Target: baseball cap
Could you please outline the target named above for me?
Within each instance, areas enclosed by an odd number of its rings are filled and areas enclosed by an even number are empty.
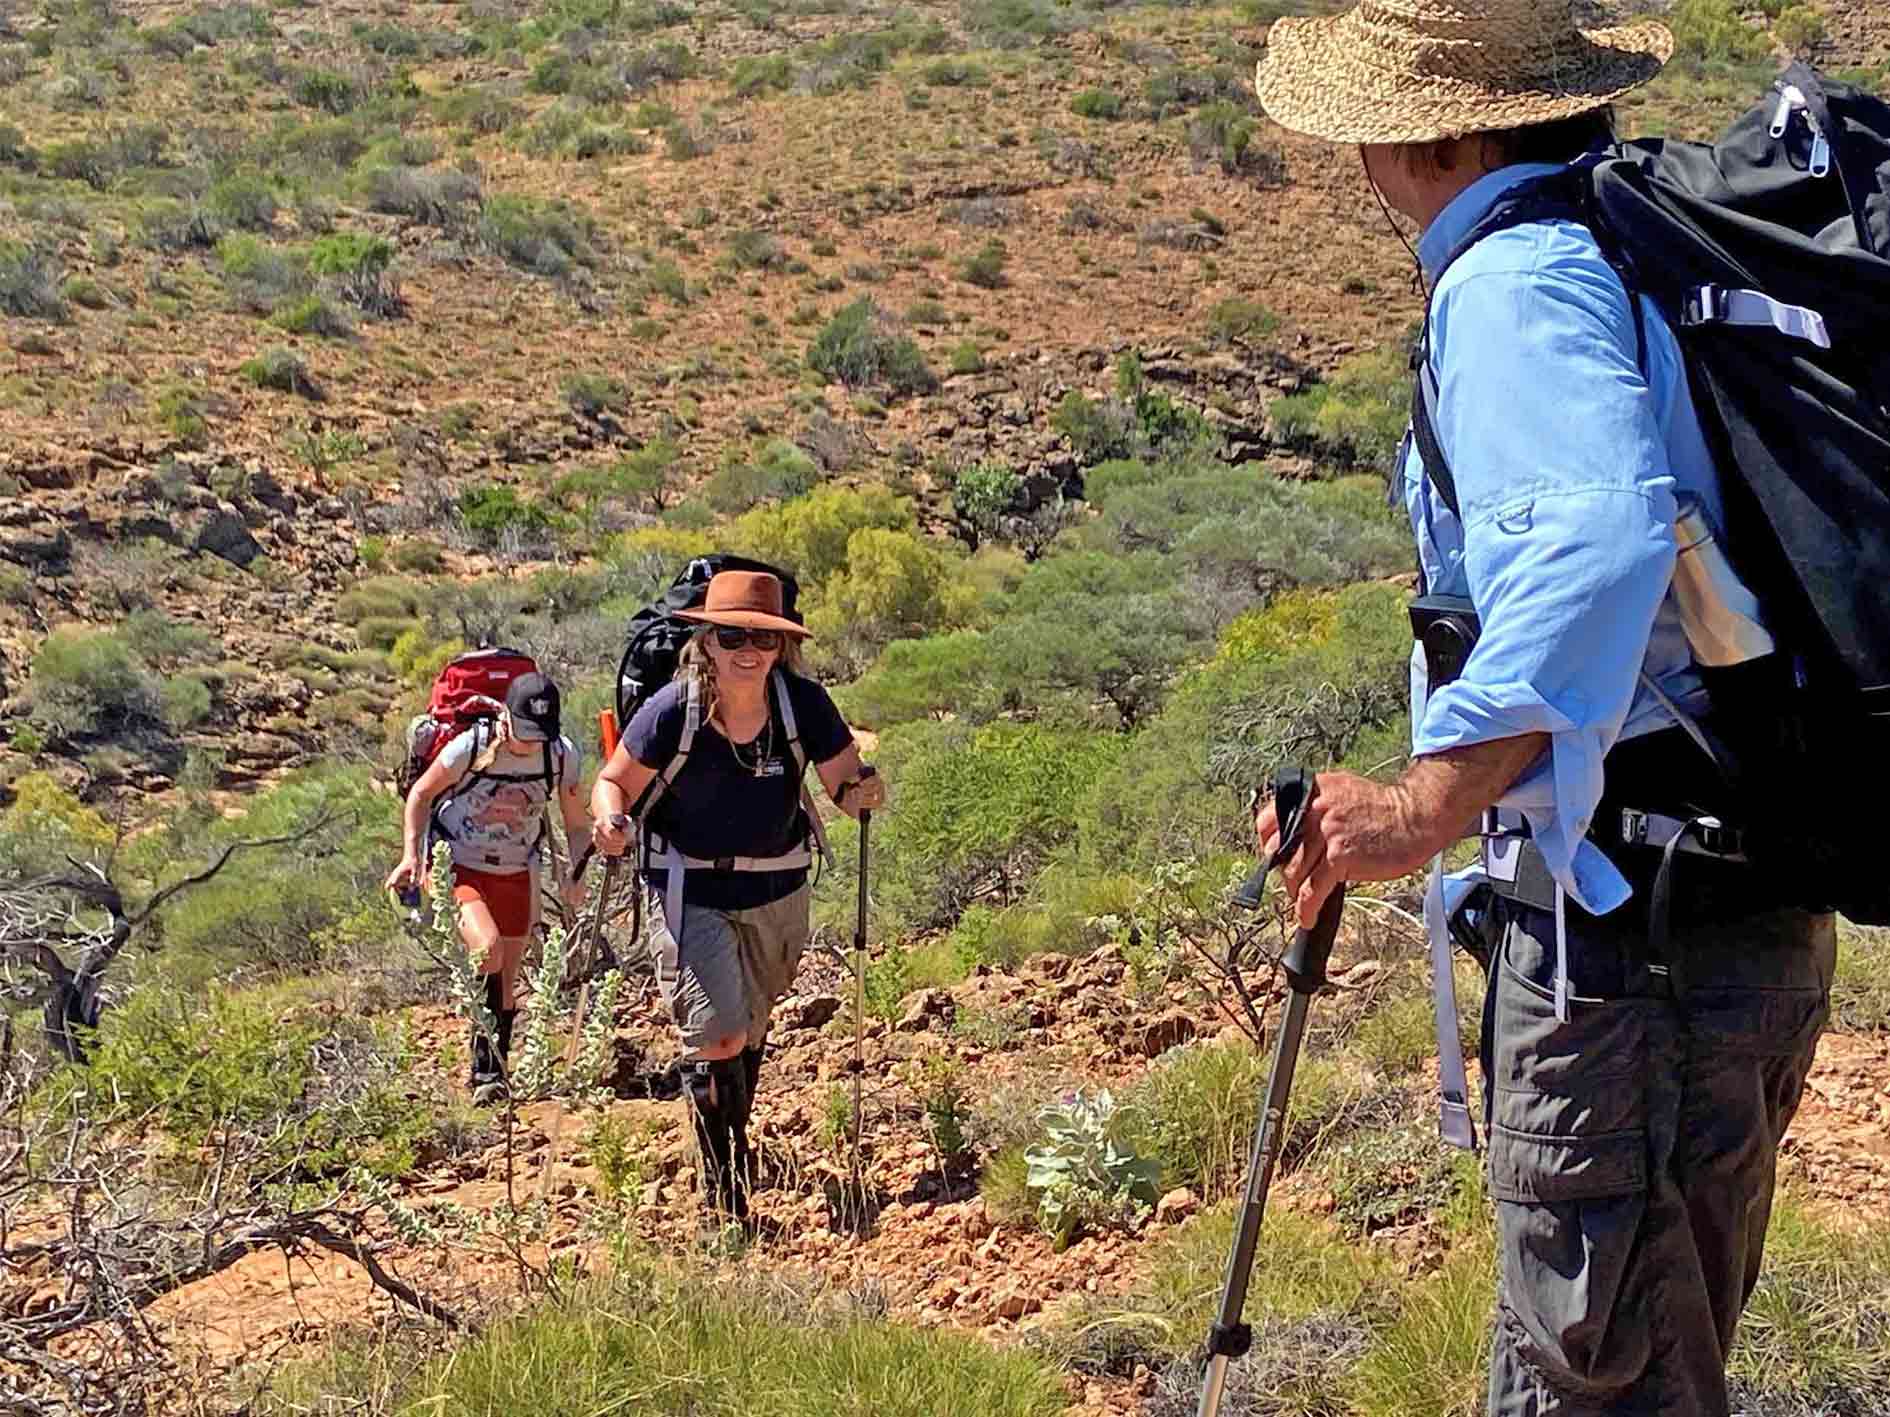
[[[507,689],[505,706],[511,718],[513,736],[519,741],[543,741],[556,738],[560,732],[561,698],[556,685],[541,673],[529,673],[516,678]]]

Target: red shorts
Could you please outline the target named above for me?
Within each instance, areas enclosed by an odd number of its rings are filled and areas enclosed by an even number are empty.
[[[536,921],[537,908],[536,875],[530,870],[513,873],[492,873],[457,866],[453,868],[453,898],[457,904],[483,903],[492,917],[501,938],[522,938],[530,934]]]

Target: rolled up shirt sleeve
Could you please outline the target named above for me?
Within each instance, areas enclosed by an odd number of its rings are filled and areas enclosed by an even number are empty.
[[[1428,695],[1414,724],[1413,749],[1417,755],[1536,732],[1549,734],[1551,749],[1501,801],[1524,813],[1552,872],[1583,908],[1599,914],[1620,906],[1630,892],[1619,872],[1584,838],[1602,793],[1603,761],[1630,713],[1651,630],[1674,569],[1674,482],[1646,383],[1638,368],[1634,327],[1618,286],[1609,289],[1586,270],[1550,270],[1474,273],[1440,291],[1433,313],[1433,348],[1439,350],[1437,430],[1451,465],[1462,515],[1460,578],[1481,619],[1481,634],[1460,678]]]

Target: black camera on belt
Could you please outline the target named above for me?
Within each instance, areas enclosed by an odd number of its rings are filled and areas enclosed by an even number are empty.
[[[1408,608],[1414,637],[1423,651],[1428,691],[1435,691],[1461,676],[1480,633],[1480,620],[1468,597],[1428,593],[1413,599]]]

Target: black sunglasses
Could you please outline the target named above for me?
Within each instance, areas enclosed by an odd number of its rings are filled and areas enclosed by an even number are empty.
[[[751,644],[759,651],[779,650],[783,637],[781,631],[733,626],[715,626],[714,637],[719,647],[732,652]]]

